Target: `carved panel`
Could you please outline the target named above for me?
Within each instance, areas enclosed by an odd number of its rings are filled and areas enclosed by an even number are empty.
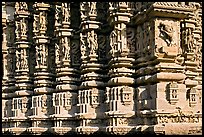
[[[179,96],[178,90],[179,92],[178,87],[178,86],[176,82],[172,82],[168,84],[167,87],[166,92],[167,90],[167,98],[169,102],[169,103],[173,105],[177,103],[179,99],[178,95]]]
[[[155,30],[155,45],[157,45],[156,49],[155,50],[161,53],[167,53],[165,54],[171,53],[175,54],[175,55],[179,53],[180,45],[180,23],[178,21],[172,20],[156,20],[155,25],[156,29]]]

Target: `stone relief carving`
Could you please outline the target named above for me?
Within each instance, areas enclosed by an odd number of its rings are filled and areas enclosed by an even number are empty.
[[[28,67],[28,61],[27,57],[28,57],[26,54],[26,49],[22,49],[21,52],[22,59],[21,60],[21,68],[23,69],[27,69]]]
[[[81,2],[80,5],[80,9],[81,17],[82,21],[85,20],[88,15],[87,14],[87,2]]]
[[[61,31],[58,27],[65,31],[69,25],[74,30],[74,38],[61,36],[55,35],[58,40],[55,45],[55,56],[52,55],[52,43],[40,44],[41,37],[34,37],[29,40],[25,39],[33,36],[27,33],[30,27],[26,26],[32,21],[18,15],[28,15],[27,12],[28,5],[24,2],[16,2],[16,9],[14,27],[9,22],[5,24],[11,28],[11,26],[16,29],[7,32],[8,62],[8,66],[9,71],[6,83],[8,88],[6,95],[12,95],[10,89],[13,85],[24,85],[18,88],[33,90],[33,81],[27,84],[32,87],[24,87],[27,83],[23,83],[23,78],[19,83],[18,78],[13,80],[13,75],[17,77],[21,69],[25,69],[22,74],[28,70],[33,69],[33,74],[37,69],[37,79],[43,80],[38,88],[42,85],[49,85],[49,87],[45,86],[44,90],[57,86],[64,90],[75,82],[78,84],[78,77],[84,85],[85,89],[80,89],[77,103],[73,95],[74,91],[58,92],[54,90],[52,94],[54,107],[56,107],[55,114],[60,114],[64,115],[61,110],[68,110],[64,112],[69,114],[69,120],[64,120],[57,116],[53,119],[54,127],[63,127],[55,131],[65,134],[68,129],[79,126],[77,120],[81,126],[77,132],[81,134],[87,134],[92,133],[99,129],[105,123],[106,132],[113,134],[125,134],[133,128],[141,130],[145,128],[153,125],[157,126],[157,122],[162,123],[182,123],[195,123],[198,128],[189,130],[189,133],[199,132],[202,118],[194,115],[188,115],[180,110],[174,115],[162,115],[154,118],[154,124],[151,117],[144,117],[139,114],[147,111],[147,114],[154,114],[150,107],[155,106],[154,99],[157,104],[164,103],[164,113],[168,107],[173,107],[182,103],[187,103],[192,109],[193,113],[200,114],[200,110],[201,96],[196,94],[203,91],[199,86],[202,85],[201,77],[202,59],[202,38],[199,39],[200,31],[198,27],[201,23],[202,19],[200,13],[196,13],[196,19],[194,20],[195,30],[188,27],[183,29],[179,22],[183,20],[176,13],[166,14],[168,17],[163,18],[159,13],[157,18],[146,12],[148,6],[153,7],[158,14],[160,9],[156,9],[154,3],[148,3],[134,2],[135,10],[130,9],[127,2],[114,2],[106,3],[111,6],[99,14],[108,14],[98,18],[98,3],[84,2],[79,4],[71,3],[52,3],[51,6],[55,6],[55,26],[53,32],[57,33]],[[47,3],[37,3],[32,10],[30,18],[34,17],[33,24],[33,28],[34,36],[41,35],[46,35],[45,30],[50,29],[50,22],[47,21],[47,13],[52,13],[52,10],[47,10]],[[36,95],[32,96],[33,112],[31,116],[35,117],[50,111],[50,98],[46,95]],[[14,118],[19,117],[18,112],[26,113],[29,109],[28,97],[20,97],[20,99],[11,100],[13,104],[13,110]],[[58,66],[57,73],[48,72],[43,69],[31,68],[30,62],[34,59],[37,66],[45,65],[49,62],[49,68],[55,65],[49,60],[53,57]],[[36,120],[31,119],[32,124],[32,133],[40,133],[41,128],[34,128],[39,126],[46,128],[51,126],[50,119]],[[186,7],[190,8],[181,14],[183,15],[189,13],[192,9],[186,5],[173,4],[165,3],[158,5],[163,6],[161,11],[168,12],[165,8],[171,8],[171,11],[179,9],[180,13]],[[178,78],[186,76],[192,79],[186,82],[198,81],[196,88],[187,85],[183,80],[176,82],[170,82],[170,77],[174,77],[174,73]],[[28,53],[34,49],[23,49],[19,43],[25,41],[29,42],[37,40],[32,47],[37,51],[32,55]],[[7,130],[9,124],[9,131],[15,125],[21,127],[22,122],[18,121],[16,122],[4,121],[2,125],[7,125],[3,130]],[[152,58],[148,56],[151,50],[156,45],[157,52],[164,53],[172,52],[172,54],[157,54],[158,56]],[[75,16],[81,12],[81,26],[70,24],[70,17],[73,16],[73,23],[76,23]],[[138,98],[139,102],[135,101],[133,95],[135,92],[133,86],[138,86],[135,88],[145,87],[143,91],[135,91],[141,92]],[[90,28],[96,22],[103,23],[100,31]],[[189,98],[182,98],[180,92],[184,91],[189,88]],[[185,33],[184,44],[180,44],[180,30]],[[89,57],[94,54],[99,56],[95,62],[90,62]],[[177,54],[177,49],[181,45],[184,53],[192,53],[190,54]],[[48,84],[42,82],[47,80],[47,74],[51,76],[50,78],[54,84]],[[164,90],[166,90],[167,101],[160,102],[162,98],[166,96],[159,92]],[[100,82],[104,82],[105,86],[94,88],[88,84],[95,84],[97,87]],[[104,93],[98,90],[99,88],[106,89],[106,94],[105,105],[103,98]],[[73,64],[68,67],[62,64],[71,59]],[[128,50],[129,54],[133,52],[134,56],[123,56],[124,51]],[[144,21],[140,15],[143,15],[138,10],[149,16]],[[147,90],[146,85],[151,83],[152,93]],[[136,15],[130,15],[131,22],[126,21],[129,12]],[[95,76],[89,76],[90,73],[95,75],[94,69],[100,69],[96,71],[99,77]],[[36,75],[31,74],[31,76],[26,78],[33,80]],[[93,120],[89,114],[98,116]],[[106,24],[108,27],[113,26],[113,30],[110,35],[111,28],[106,28]],[[108,48],[112,48],[111,52],[115,54],[110,55]],[[78,13],[71,15],[71,9]],[[129,78],[136,82],[130,84]],[[188,59],[188,55],[193,55],[192,59]],[[80,33],[80,40],[75,38]],[[4,119],[10,118],[7,113]],[[79,110],[75,110],[75,106],[79,106]],[[80,5],[82,11],[77,11]],[[56,34],[48,34],[47,36],[53,36]],[[136,115],[128,113],[134,111]],[[139,105],[148,105],[148,108]],[[18,46],[13,46],[15,41]],[[54,81],[56,76],[59,81]],[[12,36],[16,33],[16,39]],[[130,68],[134,71],[129,73]],[[170,15],[176,17],[171,19]],[[127,28],[126,24],[132,26]],[[80,62],[80,56],[82,60],[82,65]],[[39,114],[38,110],[44,112]],[[139,20],[138,24],[133,24]],[[157,70],[158,66],[162,68]],[[108,19],[111,15],[113,18]],[[25,9],[25,13],[21,9]],[[77,20],[76,24],[80,24]],[[99,65],[105,67],[100,68]],[[70,107],[74,107],[73,111]],[[12,4],[7,7],[12,7]],[[136,28],[131,28],[136,25]],[[99,59],[104,60],[104,63]]]
[[[17,70],[20,70],[21,64],[21,51],[20,53],[17,49],[16,51],[16,66]]]
[[[27,11],[28,10],[28,6],[26,2],[15,2],[15,6],[16,12],[23,11]]]
[[[46,96],[45,94],[41,96],[41,100],[42,112],[47,112],[48,103],[47,105],[48,102],[48,99],[47,94]]]
[[[91,54],[95,55],[97,52],[98,47],[97,38],[97,34],[93,31],[89,32],[88,31],[87,41],[88,47],[90,50],[90,54]]]
[[[55,51],[56,63],[58,63],[62,60],[60,58],[61,56],[61,52],[59,51],[61,51],[59,46],[56,42],[55,44]]]
[[[60,19],[61,16],[61,11],[62,13],[61,8],[61,6],[57,5],[55,5],[55,26],[59,26],[57,25],[61,24],[61,17]]]
[[[99,55],[100,60],[101,59],[105,59],[106,55],[107,50],[106,52],[106,46],[107,38],[106,37],[108,36],[100,35],[98,37],[98,44],[99,48],[98,46],[99,53],[98,51]]]
[[[21,34],[22,36],[26,36],[27,30],[27,25],[24,17],[23,20],[20,21],[21,29]]]
[[[16,30],[15,28],[16,39],[18,40],[20,37],[20,22],[16,21],[15,20],[15,24]]]
[[[70,92],[66,92],[65,95],[65,102],[64,106],[66,110],[70,110],[72,105],[73,105],[72,98],[72,94]]]
[[[72,57],[71,55],[72,59],[72,64],[75,65],[79,65],[80,61],[80,47],[78,43],[79,42],[72,42],[72,47],[71,45],[72,49],[71,47],[72,53]]]
[[[69,7],[69,3],[62,3],[62,10],[63,22],[67,22],[70,23],[70,14]]]
[[[128,124],[128,120],[125,118],[119,118],[118,120],[118,124],[121,125],[127,125]]]
[[[33,27],[33,32],[35,33],[39,31],[39,26],[40,28],[39,21],[39,15],[34,14],[33,18],[34,16]]]
[[[86,38],[81,32],[80,34],[80,42],[81,48],[80,46],[81,50],[81,58],[83,58],[81,59],[86,58],[87,51],[86,44],[86,40],[85,42]]]
[[[91,96],[90,94],[91,98],[91,104],[95,109],[99,104],[99,91],[96,89],[92,89],[91,92]]]
[[[46,63],[47,59],[47,50],[45,46],[46,45],[42,45],[42,44],[38,46],[36,46],[36,52],[37,58],[36,56],[37,62],[37,66],[41,66],[40,65],[46,66],[47,61]]]
[[[46,23],[47,25],[46,17],[47,19],[47,16],[45,12],[45,11],[41,12],[40,11],[39,19],[40,19],[39,23],[40,25],[40,29],[43,30],[47,30]]]
[[[135,32],[135,29],[133,28],[127,28],[126,32],[127,30],[127,45],[130,52],[133,53],[135,52],[135,45],[136,47],[135,43],[136,45],[136,41],[135,34],[136,36]]]
[[[179,95],[178,90],[178,86],[176,82],[172,82],[167,85],[167,90],[166,88],[167,92],[167,99],[169,102],[169,103],[173,105],[177,103],[179,98],[178,97],[178,93]]]
[[[122,99],[121,99],[125,106],[126,105],[130,105],[131,102],[132,90],[130,87],[126,86],[121,89],[122,95],[121,94]]]
[[[97,14],[96,7],[96,2],[88,2],[88,4],[90,8],[89,15],[91,16],[92,15],[96,15]]]
[[[22,100],[22,112],[25,113],[26,112],[28,108],[27,103],[28,105],[28,98],[27,97],[23,97]]]
[[[164,39],[168,46],[171,46],[175,44],[174,41],[173,37],[174,31],[172,26],[168,24],[159,23],[161,24],[157,27],[160,29],[160,33],[159,36],[163,39]]]
[[[67,37],[63,37],[62,40],[62,48],[63,60],[66,61],[64,60],[69,61],[70,61],[70,39]]]
[[[190,28],[189,27],[186,31],[186,38],[187,46],[185,50],[185,51],[189,52],[193,52],[194,46],[194,38],[192,33],[192,29]]]

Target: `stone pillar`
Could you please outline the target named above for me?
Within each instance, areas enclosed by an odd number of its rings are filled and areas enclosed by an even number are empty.
[[[128,125],[129,118],[134,116],[134,104],[133,100],[134,94],[134,87],[133,89],[134,80],[133,75],[134,71],[132,67],[133,65],[134,59],[131,53],[131,46],[129,42],[127,45],[127,23],[129,23],[131,14],[130,11],[130,7],[128,7],[128,2],[109,2],[109,14],[108,21],[113,30],[110,35],[110,44],[111,48],[109,54],[111,58],[108,63],[109,67],[109,71],[108,74],[110,78],[107,84],[106,91],[106,97],[107,109],[105,113],[108,118],[107,132],[114,134],[125,134],[130,131],[132,127]]]
[[[33,17],[34,15],[33,29],[34,37],[33,37],[36,50],[36,63],[34,77],[34,96],[32,96],[32,113],[29,117],[32,122],[32,126],[28,128],[28,131],[32,133],[33,134],[41,134],[46,131],[52,126],[51,122],[48,117],[52,114],[52,109],[51,105],[52,101],[51,97],[52,97],[51,93],[53,92],[53,84],[52,80],[54,75],[49,68],[49,58],[50,56],[48,51],[48,47],[50,42],[50,38],[48,35],[49,24],[48,23],[48,13],[51,5],[43,2],[41,3],[35,2],[33,5],[34,10]]]
[[[185,73],[186,77],[185,82],[187,89],[187,97],[189,105],[193,111],[199,118],[199,122],[201,122],[201,105],[199,105],[201,101],[202,82],[201,81],[200,83],[202,74],[200,73],[202,68],[201,62],[202,60],[201,55],[202,57],[202,50],[201,52],[202,46],[201,42],[202,40],[202,35],[201,37],[202,31],[201,26],[200,9],[201,5],[197,2],[192,2],[188,4],[194,9],[187,19],[184,19],[182,23],[182,45],[183,53],[185,58],[184,65],[186,66]]]
[[[26,128],[30,126],[28,122],[27,121],[27,116],[31,113],[28,102],[32,99],[28,96],[32,95],[32,87],[31,80],[29,74],[29,65],[28,61],[29,51],[30,44],[28,40],[28,19],[30,14],[28,11],[28,6],[26,2],[16,2],[15,5],[15,26],[16,30],[15,31],[16,37],[15,41],[16,51],[16,65],[15,74],[16,82],[15,87],[16,85],[16,90],[12,100],[12,113],[13,115],[11,121],[13,127],[10,128],[10,132],[14,134],[18,135],[26,131]]]
[[[75,122],[73,122],[76,111],[77,89],[78,88],[76,84],[80,81],[79,80],[76,76],[77,76],[78,70],[75,69],[72,64],[71,51],[73,47],[71,47],[71,43],[72,29],[70,29],[70,15],[71,17],[70,10],[70,3],[57,3],[55,6],[55,34],[57,41],[55,45],[55,52],[56,58],[55,58],[57,70],[56,68],[56,89],[52,96],[53,98],[54,114],[51,116],[54,122],[54,127],[51,128],[54,133],[62,135],[71,131],[72,131],[75,125]]]
[[[135,64],[137,69],[136,71],[137,97],[138,101],[137,110],[137,116],[143,119],[142,124],[150,126],[155,125],[152,129],[157,134],[167,134],[171,134],[176,131],[178,135],[183,133],[188,134],[188,130],[180,130],[180,131],[175,128],[172,132],[168,129],[172,128],[173,123],[175,127],[184,126],[178,124],[181,122],[187,123],[186,119],[189,119],[189,113],[192,113],[193,115],[192,119],[197,119],[195,115],[194,110],[190,108],[187,100],[187,95],[188,85],[186,79],[188,76],[186,74],[186,69],[189,66],[185,64],[185,56],[184,45],[180,42],[183,37],[180,37],[181,31],[180,24],[184,18],[186,18],[189,13],[193,11],[193,7],[176,3],[160,2],[156,2],[151,5],[149,9],[143,10],[143,8],[148,6],[142,3],[141,8],[134,18],[137,26],[137,35],[136,37],[140,40],[136,40],[136,46],[138,53]],[[170,14],[171,5],[176,8],[177,14]],[[189,130],[193,123],[190,122],[189,124],[184,127]],[[161,7],[164,14],[162,14],[158,11]],[[142,127],[142,133],[146,127]],[[180,118],[181,114],[183,117],[182,121]],[[163,18],[164,15],[167,18]],[[138,129],[136,126],[136,130]]]
[[[80,35],[81,47],[81,57],[82,63],[80,68],[81,70],[81,80],[82,82],[79,88],[78,98],[79,102],[78,107],[79,105],[79,112],[77,117],[80,121],[80,125],[76,129],[79,134],[90,134],[95,132],[99,130],[99,124],[101,124],[101,118],[103,118],[102,112],[104,107],[102,101],[102,100],[104,93],[103,86],[104,88],[103,75],[102,73],[101,75],[101,68],[103,68],[103,65],[99,63],[98,58],[99,57],[98,52],[99,47],[98,44],[98,36],[97,32],[100,28],[100,22],[96,21],[97,15],[97,2],[82,2],[81,4],[80,2],[81,20],[81,31]]]
[[[3,116],[3,121],[2,121],[6,128],[4,129],[3,127],[3,132],[11,132],[10,130],[12,127],[12,98],[15,94],[15,48],[14,43],[15,35],[14,31],[15,31],[14,17],[15,7],[14,9],[15,3],[13,2],[7,2],[2,4],[2,12],[3,34],[3,38],[2,49],[4,53],[3,56],[4,60],[5,59],[3,64],[6,65],[5,68],[3,78],[5,81],[3,79],[2,84],[3,84],[2,91],[3,92],[2,97],[3,98],[2,103],[3,108],[1,109],[4,109]]]
[[[8,99],[6,99],[6,97],[8,94],[8,83],[6,83],[8,79],[8,68],[7,70],[8,66],[7,59],[9,52],[8,54],[7,39],[7,23],[6,25],[7,20],[6,7],[5,2],[2,2],[2,38],[3,36],[2,43],[2,64],[3,62],[2,68],[3,72],[2,81],[2,131],[3,133],[8,131],[8,127],[9,127],[7,120],[8,121],[9,114],[8,111],[9,104],[8,103]]]

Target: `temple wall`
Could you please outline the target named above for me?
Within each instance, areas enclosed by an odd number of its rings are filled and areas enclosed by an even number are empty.
[[[61,135],[76,134],[91,134],[102,133],[119,135],[136,134],[163,134],[167,135],[178,134],[202,134],[202,10],[202,2],[82,2],[78,3],[72,2],[2,2],[2,66],[3,70],[2,83],[2,130],[4,134],[12,134],[16,135],[25,134],[41,135],[46,134],[57,134]]]

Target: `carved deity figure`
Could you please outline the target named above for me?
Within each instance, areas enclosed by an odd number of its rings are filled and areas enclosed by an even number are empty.
[[[98,34],[94,33],[94,31],[90,31],[92,32],[88,32],[88,39],[87,37],[88,46],[90,49],[91,54],[95,54],[98,47],[97,39],[97,35]]]
[[[69,42],[68,37],[64,37],[63,39],[62,37],[62,49],[64,57],[64,60],[69,60],[70,58],[70,40]]]
[[[134,53],[135,49],[135,33],[134,29],[130,28],[127,28],[127,45],[130,51],[130,52]]]
[[[40,15],[40,27],[42,30],[46,30],[47,29],[46,24],[46,13],[45,12],[41,12]]]
[[[26,37],[27,27],[24,17],[23,20],[20,21],[21,29],[21,33],[24,37],[25,35]]]
[[[17,49],[16,52],[16,66],[17,70],[20,70],[21,62],[21,54]]]
[[[101,59],[105,59],[106,55],[106,36],[104,35],[99,35],[98,41],[99,39],[99,45],[98,43],[99,47],[99,56]]]
[[[39,15],[34,15],[34,19],[33,26],[34,31],[38,31],[39,27]]]
[[[28,10],[28,7],[26,2],[16,2],[15,5],[16,12],[19,12],[21,9],[23,11]]]
[[[28,62],[26,53],[26,49],[22,49],[21,52],[22,59],[21,62],[22,69],[24,69],[28,68]]]
[[[47,96],[45,95],[43,95],[41,101],[42,101],[41,104],[42,102],[42,107],[47,107]]]
[[[86,10],[87,4],[86,2],[82,2],[80,3],[80,7],[81,19],[84,20],[87,16],[87,10],[86,12],[87,8]]]
[[[80,48],[78,44],[72,41],[72,47],[71,45],[72,49],[71,48],[72,52],[72,63],[75,64],[79,64],[80,60]]]
[[[115,30],[113,30],[110,35],[110,44],[112,51],[114,51],[117,44],[117,31]]]
[[[19,39],[20,37],[20,29],[19,25],[20,23],[16,21],[15,20],[15,24],[16,30],[15,28],[16,39]]]
[[[58,44],[56,42],[55,45],[55,49],[56,57],[56,61],[60,61],[60,56],[61,52],[60,54],[60,48]]]
[[[69,22],[70,13],[69,12],[69,7],[68,3],[62,3],[62,9],[63,21],[65,22]]]
[[[188,31],[186,33],[187,37],[186,35],[187,41],[187,51],[188,51],[192,52],[194,47],[194,38],[192,33],[192,29],[189,28],[185,31]]]
[[[45,46],[44,45],[40,45],[40,47],[36,46],[36,50],[37,60],[37,66],[41,65],[45,65],[46,61],[46,57],[45,53],[46,55]]]
[[[88,12],[92,15],[96,15],[97,14],[96,11],[96,2],[89,2],[90,12]]]
[[[55,8],[55,25],[61,24],[60,23],[60,18],[61,6],[56,5]]]
[[[172,46],[170,45],[173,44],[173,34],[174,32],[173,27],[167,24],[159,23],[161,24],[157,27],[160,29],[160,37],[162,37],[164,39],[168,46]]]
[[[81,50],[81,57],[84,58],[86,54],[86,47],[85,42],[86,44],[85,40],[85,36],[81,33],[80,32],[80,36]]]

